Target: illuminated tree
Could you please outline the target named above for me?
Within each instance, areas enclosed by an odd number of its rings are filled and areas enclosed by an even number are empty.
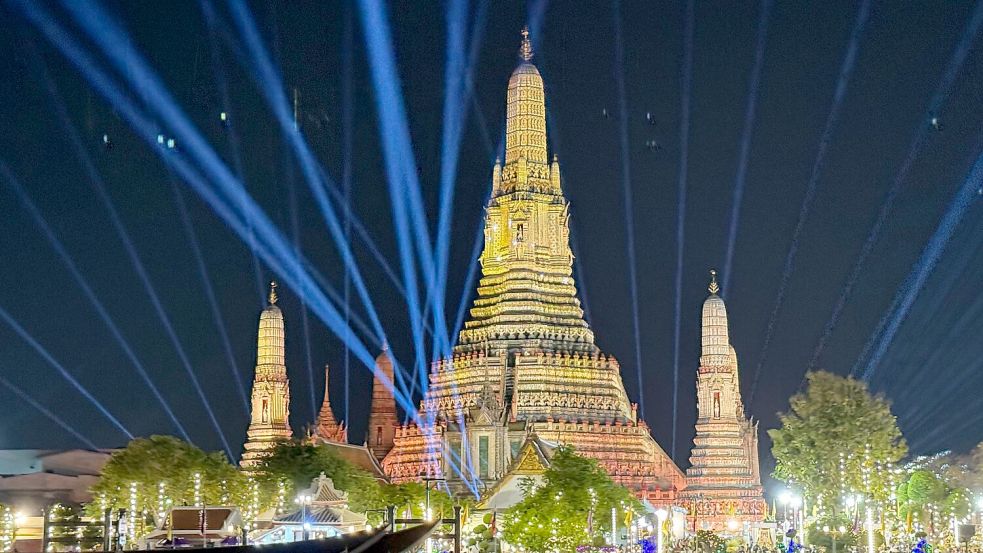
[[[507,542],[531,552],[570,551],[581,545],[603,543],[603,533],[611,530],[611,509],[616,509],[618,519],[623,519],[627,511],[642,512],[641,505],[627,489],[614,483],[595,460],[579,456],[570,447],[560,447],[554,454],[540,484],[528,478],[521,484],[524,499],[506,511],[503,523],[503,536]]]
[[[313,479],[323,473],[330,478],[337,489],[348,493],[349,509],[358,512],[383,510],[389,506],[395,506],[398,512],[408,512],[414,516],[423,516],[426,499],[426,489],[422,483],[386,484],[364,470],[339,457],[324,447],[293,442],[285,442],[276,446],[269,456],[263,458],[258,469],[257,478],[268,495],[275,495],[280,485],[285,483],[284,494],[289,501],[298,492],[309,487]],[[453,503],[447,495],[439,491],[431,491],[430,500],[432,516],[448,515]]]
[[[891,467],[906,454],[907,448],[887,399],[871,394],[864,383],[827,372],[809,372],[807,390],[790,398],[790,411],[779,414],[781,428],[767,431],[773,442],[772,453],[776,460],[775,477],[802,489],[808,497],[821,500],[824,505],[837,511],[844,493],[861,492],[866,496],[882,501],[888,499],[892,491],[889,481]]]
[[[148,438],[133,439],[124,449],[114,452],[101,472],[99,480],[91,490],[95,500],[86,507],[90,515],[100,520],[105,508],[135,510],[160,523],[159,515],[171,506],[203,504],[212,505],[224,504],[241,505],[245,503],[248,492],[248,484],[245,477],[219,452],[207,453],[196,447],[175,437],[154,435]]]

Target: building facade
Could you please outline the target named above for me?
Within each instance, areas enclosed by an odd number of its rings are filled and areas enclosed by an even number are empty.
[[[692,531],[707,529],[735,534],[749,529],[764,520],[766,512],[759,471],[757,423],[750,420],[745,414],[741,396],[737,355],[729,340],[729,329],[726,305],[720,296],[715,271],[711,271],[710,294],[702,306],[701,358],[697,376],[697,397],[698,415],[694,445],[690,458],[691,466],[686,472],[687,485],[680,498],[681,504],[687,508]]]
[[[463,489],[471,480],[488,489],[509,472],[525,442],[532,437],[554,443],[573,445],[580,454],[596,458],[614,479],[654,503],[669,503],[685,484],[683,474],[653,438],[625,392],[618,361],[599,349],[581,308],[572,272],[573,255],[569,243],[569,204],[564,196],[559,161],[548,156],[544,81],[534,63],[529,37],[525,31],[519,55],[523,58],[508,82],[505,161],[495,164],[484,224],[484,249],[480,258],[482,273],[478,293],[452,355],[433,364],[428,393],[422,401],[419,418],[425,426],[414,424],[398,428],[391,452],[381,461],[386,472],[396,482],[423,478],[445,478],[454,488]]]

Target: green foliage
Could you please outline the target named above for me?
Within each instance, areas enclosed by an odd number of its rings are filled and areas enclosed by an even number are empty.
[[[807,374],[808,386],[804,394],[797,394],[791,398],[789,412],[779,414],[781,428],[767,431],[773,441],[772,453],[776,460],[775,477],[803,488],[808,497],[817,498],[836,509],[842,500],[837,497],[840,489],[864,489],[862,475],[865,470],[870,474],[871,491],[875,499],[884,500],[890,495],[886,472],[871,470],[875,465],[891,466],[906,454],[907,448],[889,404],[882,396],[872,396],[863,382],[822,371]],[[841,454],[845,464],[841,468]]]
[[[827,514],[817,519],[807,527],[807,541],[809,545],[821,547],[831,552],[834,536],[838,552],[844,552],[861,543],[861,536],[853,532],[853,522],[847,514],[843,513]],[[840,533],[840,528],[846,531]]]
[[[245,478],[220,452],[208,453],[175,437],[154,435],[148,438],[135,438],[123,449],[115,452],[101,471],[100,480],[90,489],[95,500],[87,506],[88,515],[101,520],[104,508],[131,509],[131,486],[135,494],[137,510],[157,514],[162,503],[165,508],[174,505],[193,505],[195,497],[194,486],[196,473],[201,477],[200,499],[204,504],[223,504],[244,505],[249,487]]]
[[[946,487],[943,481],[934,473],[926,469],[914,471],[908,478],[906,490],[906,497],[907,501],[917,506],[922,506],[941,501],[946,496]]]
[[[469,551],[474,551],[478,553],[490,553],[496,550],[495,540],[492,527],[493,515],[489,513],[485,513],[482,518],[481,523],[472,528],[470,534],[464,542]]]
[[[72,505],[55,504],[50,507],[48,515],[51,526],[49,530],[51,539],[59,540],[65,538],[73,538],[77,540],[70,543],[53,543],[49,546],[51,551],[74,551],[78,548],[83,551],[89,551],[102,550],[102,526],[97,522],[93,524],[87,524],[82,520],[83,513],[80,507]]]
[[[309,487],[313,479],[323,473],[332,480],[337,489],[348,493],[349,508],[354,512],[381,511],[390,506],[395,506],[398,513],[407,513],[417,517],[423,517],[426,498],[425,484],[415,482],[396,485],[380,482],[374,476],[334,454],[328,447],[292,442],[285,442],[277,445],[270,455],[263,459],[258,470],[257,478],[268,495],[276,493],[278,487],[281,482],[285,484],[285,494],[288,502],[300,491]],[[435,517],[449,515],[454,502],[445,493],[432,489],[430,496],[431,513]],[[371,522],[381,521],[381,513],[372,513]]]
[[[726,550],[726,542],[722,537],[710,530],[698,530],[695,537],[695,542],[697,551],[707,553],[724,553]]]
[[[524,499],[506,511],[503,520],[503,536],[508,543],[522,547],[528,552],[572,551],[579,545],[599,543],[603,540],[603,532],[610,532],[611,508],[617,509],[620,526],[626,511],[643,512],[640,503],[627,489],[614,483],[595,460],[579,456],[569,446],[557,449],[539,485],[528,479],[522,483]],[[592,519],[592,528],[588,528],[588,519]]]
[[[972,512],[973,508],[971,499],[967,491],[961,488],[951,490],[943,503],[943,511],[958,518],[966,517]]]

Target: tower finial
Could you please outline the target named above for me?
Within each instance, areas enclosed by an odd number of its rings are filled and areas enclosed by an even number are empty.
[[[275,281],[271,281],[270,286],[269,301],[270,305],[275,305],[278,299],[278,296],[276,292],[277,285]]]
[[[520,48],[520,56],[524,61],[529,62],[533,56],[533,52],[531,43],[529,37],[529,31],[528,26],[524,26],[521,32],[523,39]]]
[[[717,294],[720,289],[718,284],[716,278],[717,273],[715,269],[710,269],[711,280],[708,289],[711,294]]]

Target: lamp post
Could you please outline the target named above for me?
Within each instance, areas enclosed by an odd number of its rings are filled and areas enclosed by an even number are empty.
[[[309,494],[301,494],[297,496],[296,502],[301,505],[302,521],[302,540],[307,541],[309,538],[309,533],[311,526],[308,520],[308,506],[312,503],[313,497]]]
[[[657,553],[664,553],[663,546],[663,539],[664,523],[668,516],[667,510],[663,508],[659,508],[655,513],[657,520]]]

